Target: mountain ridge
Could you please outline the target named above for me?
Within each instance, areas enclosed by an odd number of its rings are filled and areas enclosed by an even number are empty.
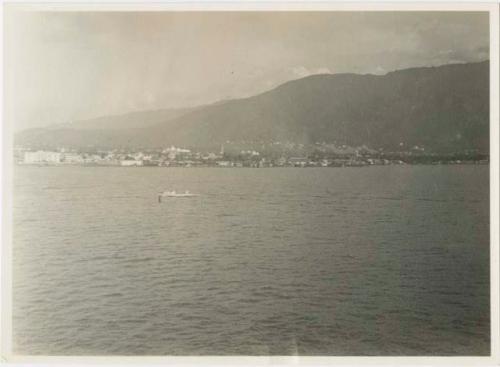
[[[431,150],[459,150],[470,149],[488,152],[489,144],[489,60],[477,63],[457,64],[396,70],[383,75],[346,73],[338,74],[317,74],[286,82],[268,91],[249,97],[223,101],[214,104],[186,109],[173,116],[151,118],[152,123],[144,127],[109,129],[76,129],[71,127],[54,129],[33,129],[21,132],[16,137],[16,143],[26,145],[111,148],[124,147],[134,148],[179,145],[191,147],[206,148],[217,146],[226,141],[291,141],[308,144],[318,141],[333,142],[355,146],[365,145],[375,148],[398,149],[416,145],[423,146]]]

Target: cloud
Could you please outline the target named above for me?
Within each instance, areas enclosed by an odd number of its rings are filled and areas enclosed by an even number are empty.
[[[102,12],[98,11],[80,12],[20,12],[6,13],[5,51],[6,80],[11,80],[5,92],[7,115],[16,117],[15,130],[126,112],[138,109],[172,108],[212,103],[218,99],[241,98],[257,94],[286,82],[316,74],[341,73],[380,74],[410,67],[431,66],[457,62],[481,61],[489,57],[489,12],[336,12]],[[220,24],[226,24],[231,32],[222,31]]]
[[[332,72],[329,68],[325,67],[321,67],[312,69],[309,69],[303,66],[297,66],[289,69],[289,72],[295,77],[303,78],[311,75],[322,74],[332,74]]]
[[[379,65],[373,70],[373,73],[378,75],[382,75],[387,73],[387,70],[383,67]]]

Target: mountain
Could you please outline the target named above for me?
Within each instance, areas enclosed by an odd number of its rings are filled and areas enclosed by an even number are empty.
[[[131,112],[126,114],[100,117],[86,120],[82,120],[66,124],[61,124],[54,127],[58,128],[85,129],[85,130],[106,129],[123,129],[144,128],[168,121],[190,112],[196,110],[196,107],[192,108],[164,109],[159,110],[143,111]]]
[[[460,151],[472,149],[487,153],[489,149],[489,61],[479,63],[459,64],[398,70],[384,75],[333,74],[315,75],[288,82],[270,91],[248,98],[231,100],[220,103],[182,111],[171,118],[163,117],[156,122],[140,128],[124,128],[104,129],[82,129],[83,124],[49,129],[30,129],[16,135],[16,143],[22,145],[88,147],[162,147],[172,145],[200,148],[217,147],[227,141],[290,141],[298,143],[332,142],[353,146],[365,145],[372,148],[403,149],[415,146],[425,147],[427,151]],[[119,126],[119,121],[130,119],[130,115],[116,116],[114,126]],[[159,112],[150,111],[155,116]]]

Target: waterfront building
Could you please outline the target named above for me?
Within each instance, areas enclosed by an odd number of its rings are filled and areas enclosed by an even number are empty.
[[[307,158],[303,157],[293,157],[289,159],[289,163],[293,166],[298,167],[305,167],[308,163],[309,160]]]
[[[75,164],[79,164],[84,162],[84,160],[82,156],[80,154],[68,152],[64,152],[63,154],[62,152],[62,162],[66,163]]]
[[[217,166],[222,167],[229,167],[233,166],[233,165],[231,161],[218,161],[216,162]]]
[[[61,153],[52,151],[38,151],[34,152],[24,152],[24,164],[40,164],[44,163],[55,164],[60,163],[61,159]]]
[[[121,166],[142,166],[143,164],[142,160],[136,160],[128,157],[126,158],[120,162]]]

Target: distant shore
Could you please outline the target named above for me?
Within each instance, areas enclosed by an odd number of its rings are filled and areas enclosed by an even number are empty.
[[[115,168],[198,168],[215,168],[219,169],[244,168],[265,168],[269,169],[276,168],[357,168],[377,166],[407,166],[454,165],[489,165],[489,161],[482,161],[463,161],[441,162],[398,163],[376,164],[330,165],[325,166],[321,165],[269,165],[265,166],[251,165],[239,165],[227,166],[203,164],[189,165],[174,164],[170,165],[130,165],[108,164],[88,163],[84,164],[66,163],[28,163],[18,162],[14,165],[20,166],[37,167],[92,167]]]
[[[465,164],[489,164],[489,155],[475,151],[469,151],[446,153],[427,152],[424,148],[416,146],[410,151],[385,152],[372,150],[365,147],[356,148],[344,146],[333,149],[326,146],[310,147],[298,146],[291,150],[285,151],[274,151],[264,148],[259,150],[251,149],[233,149],[229,151],[222,146],[220,152],[191,150],[191,149],[172,146],[161,150],[126,150],[116,151],[91,149],[87,151],[68,150],[64,148],[45,150],[29,150],[21,147],[14,151],[14,162],[21,165],[50,166],[100,166],[139,167],[187,167],[254,168],[294,167],[300,168],[319,167],[323,168],[334,167],[358,167],[396,165],[413,165],[417,164],[436,165]]]

